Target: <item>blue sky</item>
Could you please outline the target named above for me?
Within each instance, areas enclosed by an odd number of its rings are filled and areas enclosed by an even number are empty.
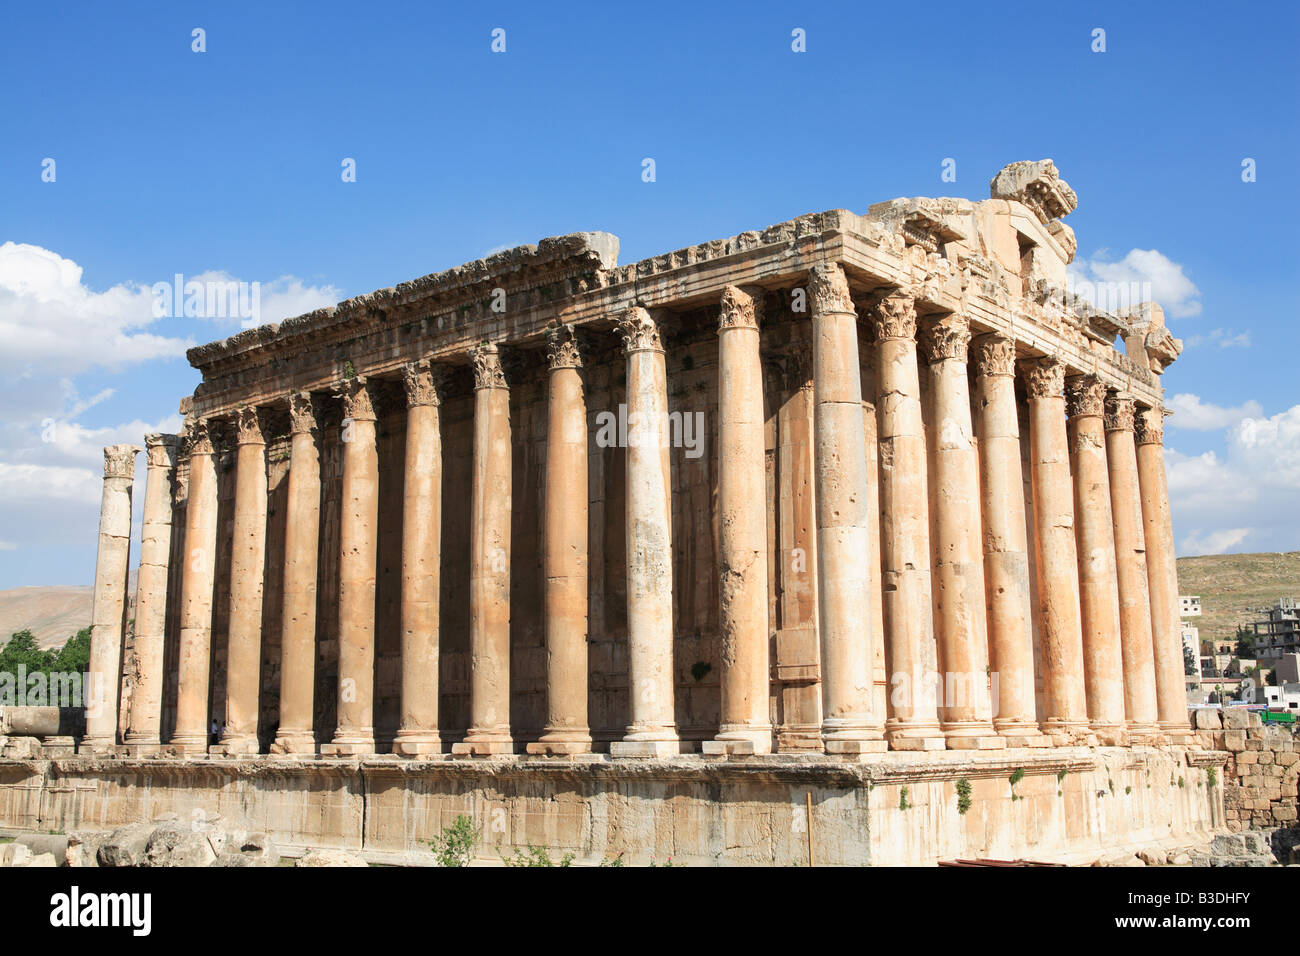
[[[214,273],[261,284],[267,322],[550,235],[597,228],[620,236],[623,262],[817,211],[921,194],[987,198],[990,176],[1011,160],[1051,158],[1079,195],[1077,272],[1083,276],[1132,276],[1151,281],[1187,351],[1164,377],[1174,414],[1167,437],[1176,534],[1181,553],[1300,549],[1300,390],[1295,386],[1297,250],[1297,6],[1247,3],[1199,13],[1182,4],[1004,4],[995,13],[978,4],[491,4],[476,10],[441,4],[116,4],[10,5],[0,36],[0,342],[7,359],[0,383],[0,587],[91,582],[102,444],[179,424],[175,403],[199,381],[182,348],[237,332],[239,320],[152,318],[147,289],[155,282]],[[356,160],[356,183],[341,181],[342,159]],[[491,52],[492,29],[506,30],[506,52]],[[791,51],[793,29],[806,30],[807,52]],[[656,182],[641,181],[643,158],[656,160]],[[206,31],[206,52],[192,52],[192,29]],[[956,182],[939,180],[946,158],[956,160]],[[1256,161],[1256,182],[1242,182],[1243,159]],[[55,182],[41,180],[45,159],[55,160]],[[1092,51],[1096,28],[1105,30],[1105,52]]]

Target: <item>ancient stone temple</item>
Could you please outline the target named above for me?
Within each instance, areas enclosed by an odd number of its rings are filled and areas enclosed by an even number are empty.
[[[107,448],[91,657],[105,694],[79,746],[85,774],[151,773],[153,789],[250,787],[272,805],[312,786],[368,800],[366,828],[382,827],[381,800],[425,799],[426,816],[351,836],[344,820],[298,838],[400,849],[437,826],[467,792],[508,803],[514,821],[504,842],[572,842],[584,853],[611,849],[684,797],[701,817],[672,838],[680,856],[714,859],[710,829],[747,828],[765,800],[810,814],[826,861],[925,861],[968,846],[975,836],[863,834],[905,826],[908,799],[944,800],[963,775],[991,807],[1010,784],[1059,809],[1059,829],[988,837],[982,846],[1069,847],[1143,828],[1207,828],[1223,809],[1210,792],[1169,794],[1170,766],[1197,766],[1185,699],[1172,532],[1163,459],[1161,374],[1181,350],[1153,302],[1103,310],[1065,293],[1076,196],[1048,160],[1011,164],[994,177],[989,200],[913,198],[820,213],[620,266],[615,236],[591,232],[543,240],[190,351],[203,383],[182,404],[184,434],[150,436],[132,653],[123,654],[134,445]],[[783,862],[804,852],[777,817],[765,816],[754,859]],[[1139,806],[1097,810],[1098,795],[1123,774]]]

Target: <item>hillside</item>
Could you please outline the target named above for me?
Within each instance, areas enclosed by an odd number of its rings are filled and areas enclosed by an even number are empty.
[[[1199,628],[1201,639],[1232,639],[1238,623],[1246,623],[1255,617],[1244,608],[1271,605],[1283,597],[1300,597],[1300,552],[1217,555],[1179,558],[1177,562],[1180,594],[1200,595],[1203,611],[1201,619],[1188,619]]]
[[[68,639],[91,622],[93,588],[89,586],[40,586],[0,591],[0,644],[7,642],[12,633],[25,629],[31,630],[41,648],[60,647]]]

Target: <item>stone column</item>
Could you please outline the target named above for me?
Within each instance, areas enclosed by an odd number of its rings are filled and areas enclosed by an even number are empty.
[[[1031,482],[1034,514],[1037,590],[1039,599],[1045,718],[1043,728],[1060,745],[1090,742],[1086,701],[1072,485],[1063,394],[1064,366],[1054,358],[1047,357],[1026,361],[1023,366],[1029,402]]]
[[[819,263],[811,269],[808,292],[811,304],[814,380],[814,450],[819,621],[823,712],[822,745],[828,754],[855,754],[885,750],[881,715],[873,713],[873,676],[869,526],[867,511],[869,498],[856,312],[842,267],[836,263]],[[761,483],[751,496],[762,495]]]
[[[1031,594],[1018,415],[1015,387],[1015,341],[1002,335],[990,334],[978,339],[977,406],[979,410],[979,457],[987,621],[994,692],[994,726],[1010,747],[1049,747],[1051,739],[1038,730],[1035,710]]]
[[[401,688],[400,725],[393,744],[394,753],[407,756],[427,756],[443,752],[438,726],[440,640],[439,636],[442,455],[439,415],[440,393],[445,378],[442,368],[423,360],[405,365],[404,378],[408,409],[405,444],[401,613]]]
[[[230,756],[258,753],[258,730],[262,617],[267,515],[267,484],[265,445],[259,411],[254,407],[243,407],[236,413],[236,475],[231,570],[224,735],[213,752]]]
[[[279,726],[270,753],[289,757],[315,755],[314,717],[318,555],[321,493],[319,453],[317,442],[318,425],[311,393],[303,391],[289,395],[291,450],[285,530],[282,612],[281,680]]]
[[[895,291],[876,304],[872,315],[878,347],[881,543],[884,614],[893,713],[885,724],[890,747],[897,750],[943,750],[946,742],[938,723],[928,648],[934,640],[931,600],[927,454],[922,419],[916,345],[916,313],[912,297]]]
[[[762,289],[729,286],[723,292],[719,326],[719,437],[718,520],[722,638],[721,709],[719,733],[702,747],[705,753],[771,753],[768,571],[763,382],[758,314],[761,309]]]
[[[508,387],[497,345],[485,344],[470,351],[475,379],[471,536],[470,600],[471,726],[465,740],[454,745],[452,753],[483,756],[514,753],[510,727],[510,558],[512,498],[512,454]]]
[[[560,325],[548,331],[548,417],[544,507],[543,556],[545,581],[544,614],[547,656],[547,718],[543,736],[525,747],[529,754],[571,754],[591,752],[591,738],[588,726],[588,452],[587,413],[581,373],[582,359],[576,334],[572,326]]]
[[[973,438],[967,358],[970,335],[968,319],[958,314],[949,314],[930,323],[923,336],[933,413],[928,431],[929,458],[933,479],[932,497],[935,516],[933,582],[934,617],[937,628],[941,679],[941,725],[948,749],[1005,749],[1006,738],[995,733],[992,722],[981,530],[979,474]]]
[[[104,448],[104,471],[92,616],[92,624],[85,732],[81,748],[89,752],[110,750],[117,746],[118,712],[121,693],[122,651],[125,621],[132,513],[131,503],[135,456],[141,449],[128,443]]]
[[[375,417],[370,386],[363,375],[344,380],[338,388],[344,409],[341,432],[342,462],[342,508],[340,530],[339,595],[338,725],[333,740],[320,748],[323,756],[365,755],[374,753],[373,698],[375,646],[375,609],[378,529],[378,463]]]
[[[124,741],[132,755],[153,755],[160,751],[168,574],[170,560],[172,525],[172,491],[179,436],[165,434],[146,435],[147,469],[140,561],[138,573],[134,642],[136,674],[130,709],[130,724]]]
[[[217,535],[218,489],[211,430],[208,421],[198,420],[189,424],[187,437],[189,445],[184,547],[185,565],[182,573],[178,673],[178,699],[175,731],[168,745],[169,750],[181,756],[206,754],[209,743],[209,706],[211,639]]]
[[[1116,746],[1125,743],[1124,685],[1113,524],[1103,418],[1105,386],[1095,375],[1074,375],[1066,379],[1068,421],[1067,426],[1072,462],[1086,700],[1090,725],[1102,744]]]
[[[680,751],[674,713],[671,494],[668,436],[666,366],[657,322],[645,308],[634,307],[619,315],[618,327],[627,355],[626,535],[629,697],[631,720],[622,741],[611,742],[611,755],[618,757],[656,757],[677,755]]]
[[[1136,417],[1136,452],[1147,559],[1159,727],[1163,733],[1180,742],[1189,737],[1175,552],[1163,451],[1163,408],[1141,408]]]
[[[1117,566],[1117,583],[1124,682],[1125,707],[1130,743],[1151,742],[1157,730],[1156,679],[1153,652],[1152,623],[1148,590],[1147,565],[1134,435],[1134,401],[1112,393],[1106,398],[1105,417],[1107,452]]]

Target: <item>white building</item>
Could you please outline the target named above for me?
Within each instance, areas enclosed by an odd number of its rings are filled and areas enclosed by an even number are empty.
[[[1202,613],[1200,596],[1186,595],[1180,595],[1180,617],[1200,616]]]

